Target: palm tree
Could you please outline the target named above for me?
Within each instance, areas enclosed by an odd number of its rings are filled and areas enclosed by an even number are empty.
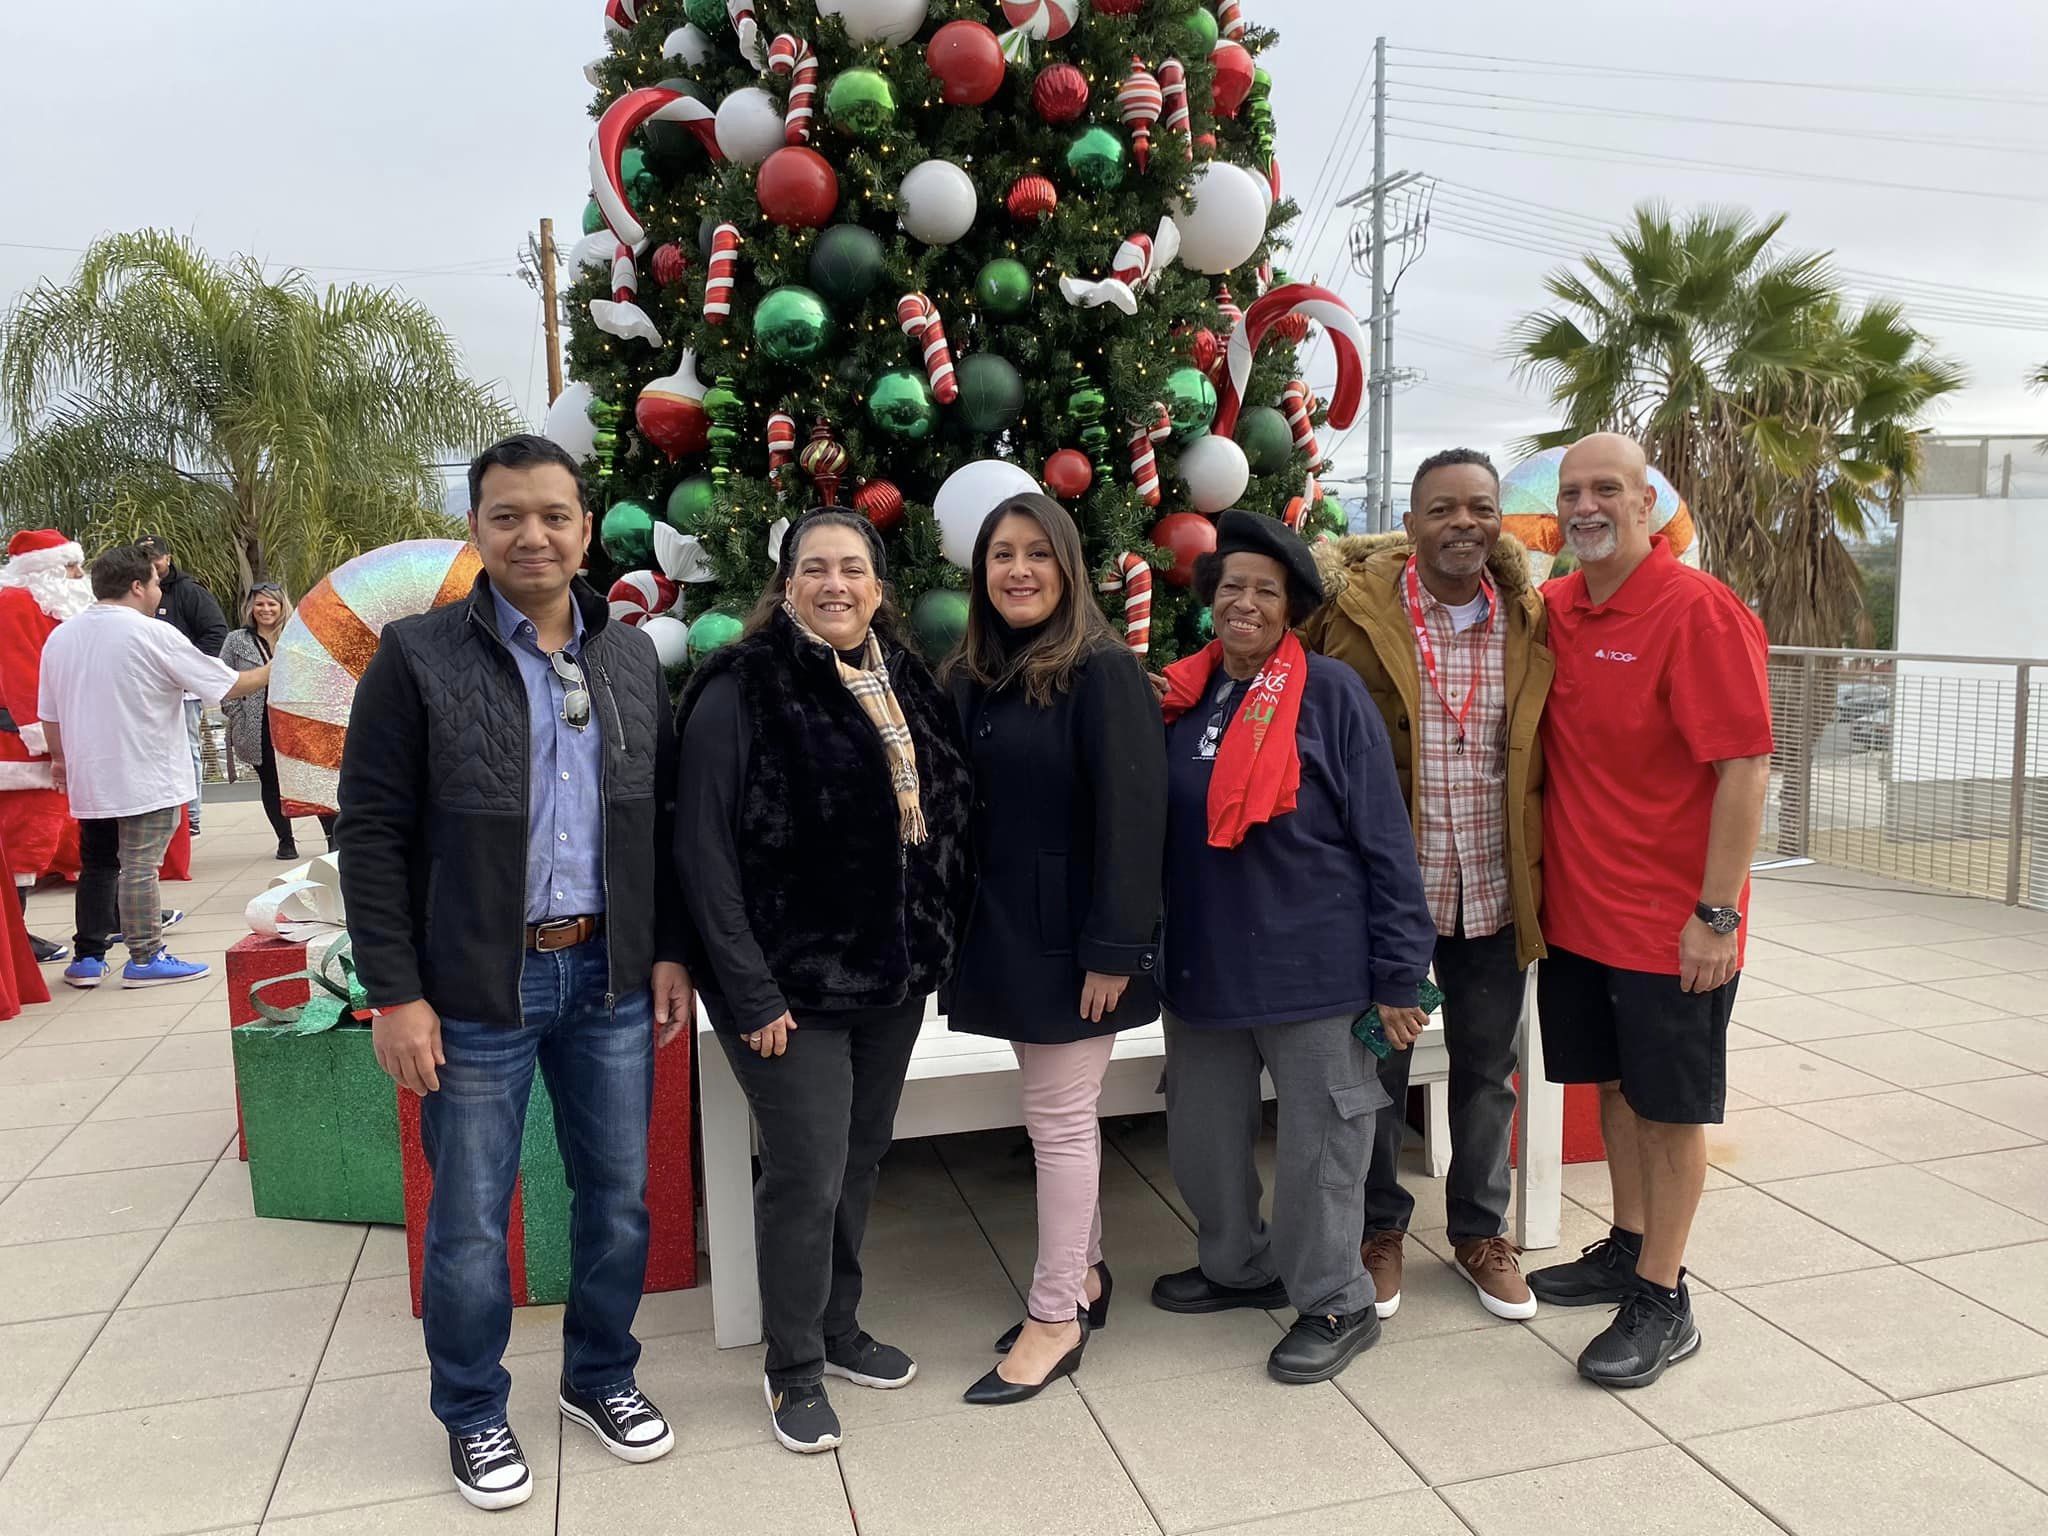
[[[224,598],[263,578],[282,579],[301,592],[348,557],[396,539],[448,534],[438,458],[470,453],[517,424],[508,403],[463,375],[455,345],[430,311],[399,293],[354,285],[318,291],[302,272],[270,278],[251,257],[219,262],[173,234],[145,231],[104,237],[87,252],[69,283],[41,282],[0,318],[0,416],[17,443],[0,461],[0,514],[10,526],[52,523],[93,548],[153,531],[169,539],[182,565]]]

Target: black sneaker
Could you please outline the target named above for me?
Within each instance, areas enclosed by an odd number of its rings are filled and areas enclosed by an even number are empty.
[[[69,946],[31,934],[29,938],[30,947],[38,964],[46,964],[69,960],[72,952]]]
[[[1639,1282],[1621,1304],[1612,1323],[1586,1346],[1576,1363],[1580,1375],[1601,1385],[1620,1388],[1645,1387],[1655,1382],[1669,1365],[1696,1353],[1701,1342],[1682,1275],[1676,1298],[1649,1283]]]
[[[778,1389],[764,1377],[764,1395],[770,1408],[775,1437],[786,1449],[803,1454],[821,1453],[837,1447],[842,1441],[840,1422],[827,1397],[822,1381],[798,1384]]]
[[[1287,1384],[1310,1384],[1329,1380],[1341,1372],[1356,1355],[1371,1347],[1381,1336],[1381,1322],[1374,1306],[1346,1316],[1326,1315],[1301,1315],[1269,1355],[1268,1370],[1274,1380]]]
[[[1287,1307],[1288,1301],[1284,1284],[1277,1280],[1264,1287],[1242,1288],[1225,1286],[1211,1280],[1197,1267],[1160,1276],[1152,1287],[1151,1300],[1160,1309],[1183,1314],[1206,1314],[1241,1308],[1272,1310]]]
[[[458,1491],[466,1501],[483,1510],[498,1510],[523,1504],[531,1497],[533,1486],[530,1470],[509,1424],[501,1424],[464,1435],[449,1434],[449,1453]]]
[[[609,1391],[593,1394],[581,1393],[563,1381],[558,1391],[559,1408],[564,1417],[588,1427],[607,1451],[625,1461],[639,1463],[652,1461],[668,1453],[675,1443],[673,1433],[659,1410],[630,1382]]]
[[[840,1344],[827,1346],[824,1373],[866,1387],[887,1390],[905,1387],[916,1376],[916,1363],[903,1350],[877,1342],[864,1331],[858,1331]]]
[[[1641,1237],[1613,1229],[1608,1236],[1583,1249],[1580,1259],[1535,1270],[1526,1277],[1530,1290],[1544,1303],[1561,1306],[1613,1305],[1622,1302],[1636,1289],[1635,1271],[1641,1248]]]

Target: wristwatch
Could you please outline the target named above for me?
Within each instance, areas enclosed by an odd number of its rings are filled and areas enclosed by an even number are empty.
[[[1742,922],[1742,913],[1736,907],[1714,907],[1703,902],[1696,904],[1695,912],[1697,917],[1717,934],[1726,935],[1735,932]]]

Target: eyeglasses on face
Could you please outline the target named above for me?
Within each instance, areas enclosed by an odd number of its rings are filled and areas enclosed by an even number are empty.
[[[577,661],[563,649],[547,653],[547,659],[555,675],[565,688],[561,719],[579,733],[588,727],[591,717],[591,698],[584,673]]]

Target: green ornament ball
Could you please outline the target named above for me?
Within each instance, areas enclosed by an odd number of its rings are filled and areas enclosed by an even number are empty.
[[[809,361],[823,351],[831,335],[832,315],[824,300],[811,289],[792,285],[776,288],[763,298],[754,315],[754,334],[764,353],[771,359],[785,364]]]
[[[600,529],[601,544],[608,557],[618,565],[629,567],[642,567],[652,559],[655,515],[644,503],[633,500],[623,500],[611,506],[604,515]]]
[[[1077,184],[1090,191],[1104,192],[1116,189],[1124,179],[1126,168],[1126,148],[1122,137],[1111,129],[1098,125],[1085,130],[1075,139],[1066,156],[1067,167]]]
[[[649,174],[646,154],[643,149],[636,146],[627,148],[622,152],[620,168],[622,180],[629,186]]]
[[[1206,9],[1198,9],[1181,17],[1182,25],[1198,39],[1204,51],[1213,48],[1219,37],[1218,25],[1214,15]]]
[[[892,436],[910,441],[920,441],[930,434],[937,422],[938,412],[926,374],[921,368],[895,368],[883,372],[875,378],[869,392],[867,406],[870,419],[877,428]]]
[[[685,11],[688,20],[707,33],[715,35],[731,28],[731,17],[725,0],[686,0]]]
[[[999,318],[1015,318],[1027,312],[1031,305],[1033,286],[1030,273],[1023,263],[1013,258],[999,258],[984,265],[977,276],[975,292],[980,306]]]
[[[701,536],[709,531],[714,511],[714,482],[707,473],[685,479],[677,484],[668,496],[665,509],[666,521],[683,533]]]
[[[934,589],[919,598],[913,608],[911,618],[912,632],[918,648],[928,663],[935,663],[955,649],[965,634],[969,609],[967,593],[950,589]]]
[[[1198,611],[1195,622],[1196,633],[1204,643],[1214,639],[1214,628],[1213,613],[1210,608],[1204,607]]]
[[[1001,432],[1014,425],[1021,415],[1024,402],[1024,382],[1017,368],[1006,359],[992,354],[980,353],[966,357],[958,364],[956,374],[960,389],[958,404],[960,419],[972,431],[989,434]]]
[[[1233,436],[1244,452],[1253,474],[1263,476],[1279,473],[1288,468],[1294,452],[1292,431],[1284,414],[1272,406],[1247,408],[1241,415]]]
[[[582,215],[582,230],[584,234],[595,234],[606,226],[605,216],[599,204],[593,199],[588,201]]]
[[[886,130],[896,120],[897,102],[893,85],[886,75],[875,69],[862,67],[845,70],[834,78],[825,94],[825,111],[830,122],[842,131],[861,138],[871,138]]]
[[[857,225],[836,225],[822,231],[813,250],[808,271],[812,288],[847,313],[857,308],[878,286],[886,269],[883,242],[874,232]]]
[[[1167,379],[1161,397],[1171,417],[1176,438],[1184,438],[1199,435],[1207,431],[1214,419],[1218,405],[1215,388],[1203,372],[1191,365],[1174,369]]]
[[[741,638],[744,631],[744,622],[734,615],[718,610],[711,610],[702,614],[690,624],[687,637],[688,654],[693,662],[699,662],[712,652]]]

